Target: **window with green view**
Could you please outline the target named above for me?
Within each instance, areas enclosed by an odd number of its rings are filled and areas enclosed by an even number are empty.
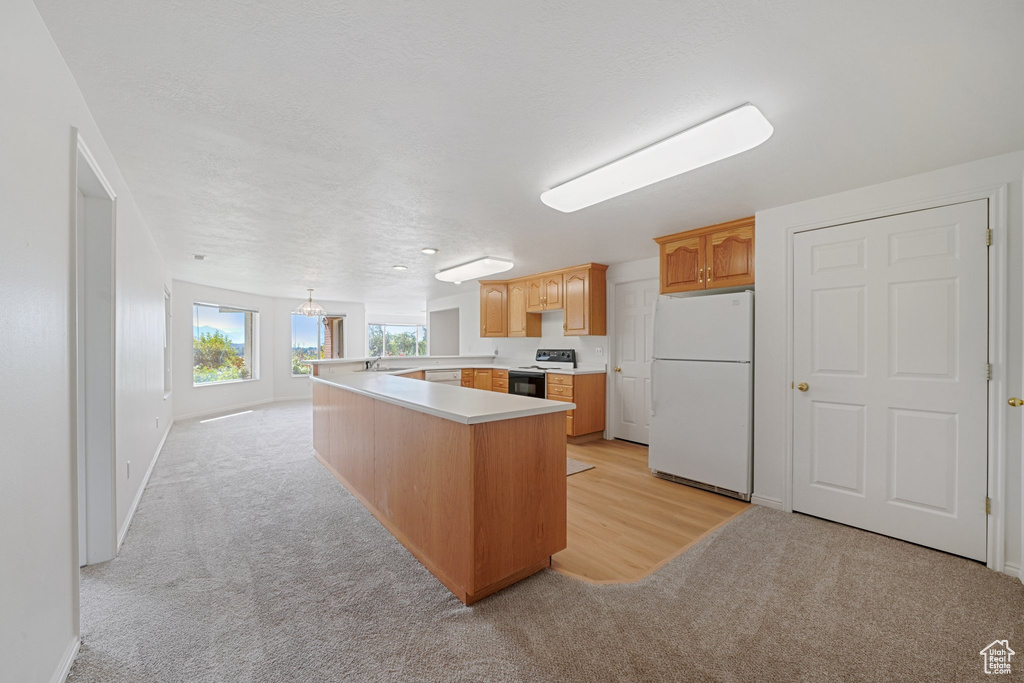
[[[255,328],[258,316],[256,311],[227,306],[194,302],[193,311],[193,376],[195,385],[257,379],[255,356]]]
[[[426,326],[411,324],[368,324],[368,348],[370,356],[408,356],[427,355]]]

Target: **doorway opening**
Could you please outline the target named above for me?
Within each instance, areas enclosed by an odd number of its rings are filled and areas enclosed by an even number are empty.
[[[74,456],[77,474],[78,558],[79,567],[113,559],[117,551],[117,530],[115,484],[115,234],[116,196],[82,139],[76,132],[76,154],[74,160],[74,212],[72,236],[71,330],[74,389],[72,393],[74,430]]]
[[[649,424],[651,400],[651,346],[654,303],[658,296],[659,282],[656,278],[630,282],[616,283],[614,289],[613,330],[615,334],[612,351],[614,364],[611,375],[611,437],[645,446],[649,444]]]

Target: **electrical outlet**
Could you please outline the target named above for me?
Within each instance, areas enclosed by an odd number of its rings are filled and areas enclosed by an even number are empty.
[[[599,356],[603,355],[603,347],[596,347],[595,350],[595,355]]]
[[[129,459],[126,464],[126,476],[129,480],[130,478],[130,467],[131,463]]]

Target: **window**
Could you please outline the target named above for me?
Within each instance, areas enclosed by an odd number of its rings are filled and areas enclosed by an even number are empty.
[[[255,348],[256,330],[258,312],[241,308],[194,302],[193,313],[194,342],[193,347],[194,385],[204,385],[214,383],[258,379]]]
[[[312,369],[304,361],[328,358],[344,358],[344,315],[329,314],[324,316],[314,317],[299,315],[292,315],[292,340],[291,359],[293,376],[309,375]]]
[[[407,356],[426,355],[427,351],[426,332],[427,328],[423,325],[407,324],[368,324],[368,347],[370,356]]]

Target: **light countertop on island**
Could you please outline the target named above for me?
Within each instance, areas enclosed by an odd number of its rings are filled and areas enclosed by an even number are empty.
[[[380,371],[373,374],[388,374],[395,375],[421,371],[440,370],[474,369],[521,370],[537,370],[537,368],[526,368],[533,362],[525,361],[515,363],[505,362],[496,362],[493,356],[469,356],[383,357],[380,362],[386,367],[394,368],[388,372]],[[575,375],[606,373],[606,368],[602,365],[586,365],[576,368],[558,367],[552,363],[540,369],[547,373]],[[342,358],[305,361],[308,365],[327,367],[349,365],[356,366],[377,360],[376,356],[371,358]],[[406,366],[396,367],[392,363],[410,363]]]
[[[352,372],[326,377],[313,377],[312,380],[389,403],[464,424],[475,424],[568,411],[576,407],[574,403],[534,398],[393,376],[396,373],[414,372],[417,368],[404,368],[393,373],[377,372]],[[434,366],[425,369],[439,369]]]

